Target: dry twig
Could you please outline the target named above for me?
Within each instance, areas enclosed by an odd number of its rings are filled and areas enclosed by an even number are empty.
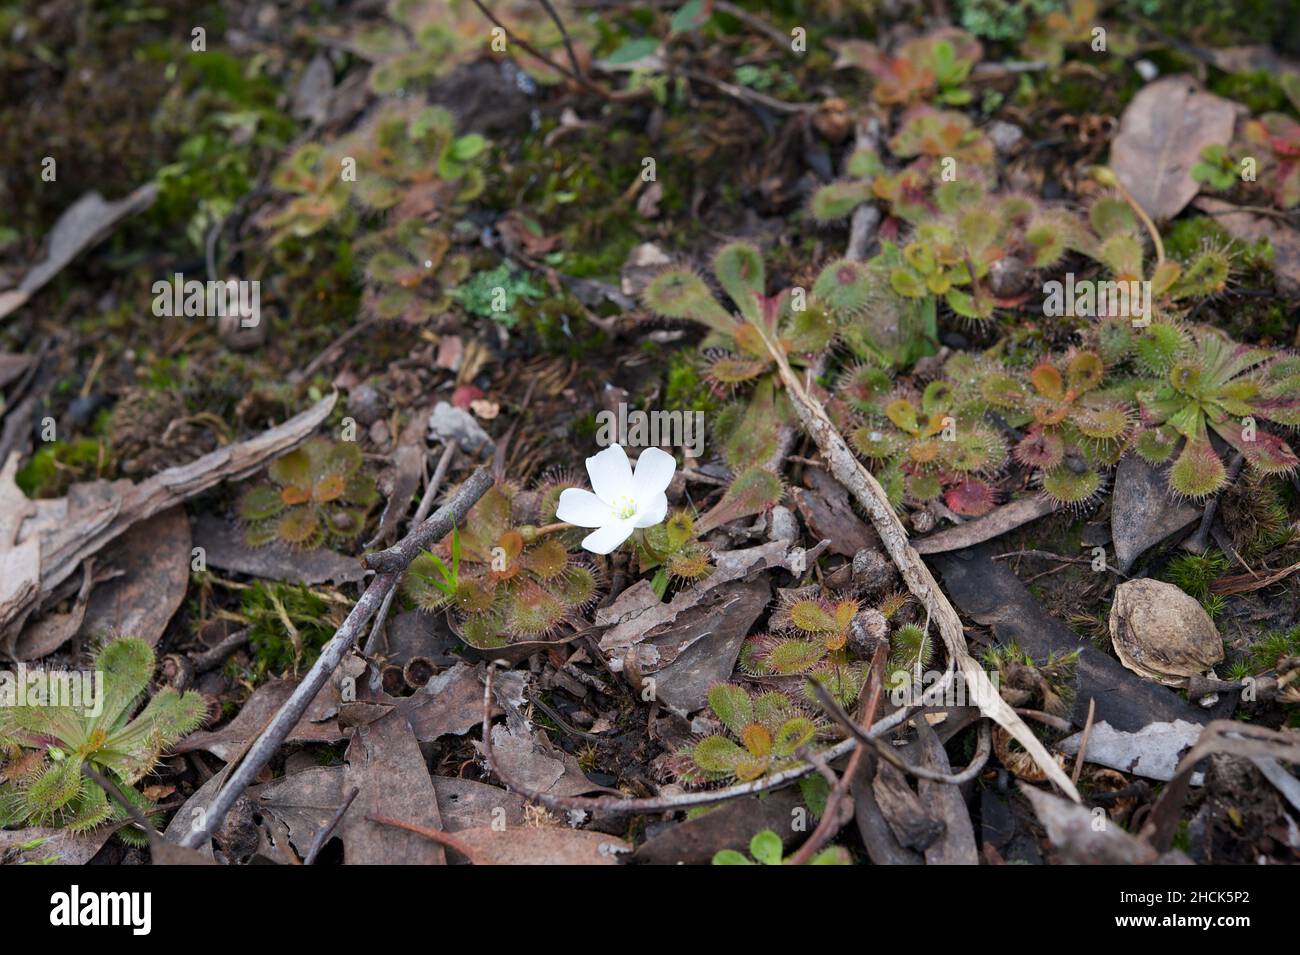
[[[427,521],[414,528],[404,539],[379,555],[387,555],[384,567],[372,580],[346,619],[322,650],[316,662],[249,749],[243,760],[212,800],[204,817],[180,842],[186,848],[197,848],[219,827],[226,814],[276,752],[306,711],[311,702],[354,644],[362,629],[400,579],[407,566],[423,550],[446,535],[454,524],[458,524],[493,482],[487,467],[480,467],[462,486],[455,496]]]

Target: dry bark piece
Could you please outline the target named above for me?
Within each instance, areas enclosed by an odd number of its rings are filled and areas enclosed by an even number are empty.
[[[634,680],[638,685],[646,676],[655,678],[655,697],[682,714],[703,708],[709,686],[730,676],[744,638],[768,602],[770,590],[766,581],[743,579],[780,566],[801,574],[827,546],[826,540],[806,551],[782,539],[751,548],[723,552],[715,555],[716,570],[709,577],[665,603],[655,595],[649,581],[640,581],[620,594],[616,602],[596,613],[596,625],[609,627],[599,642],[614,669],[635,668]]]
[[[1021,783],[1021,788],[1047,832],[1048,837],[1064,864],[1108,865],[1194,864],[1185,854],[1177,850],[1162,854],[1147,842],[1126,832],[1108,819],[1098,819],[1092,811]]]
[[[36,356],[31,354],[0,352],[0,389],[4,387],[24,374],[36,359]]]
[[[16,625],[83,563],[135,525],[206,490],[224,480],[243,478],[255,472],[269,459],[300,444],[328,416],[337,398],[332,394],[295,417],[248,440],[229,445],[186,464],[162,471],[137,484],[127,480],[73,485],[66,497],[34,502],[34,509],[20,525],[16,539],[5,540],[0,535],[0,566],[14,562],[21,574],[29,571],[27,548],[35,546],[41,559],[36,593],[30,593],[30,579],[0,586],[0,633],[15,635]],[[0,476],[0,497],[12,496],[5,477],[13,473],[7,468]],[[18,557],[9,552],[15,549],[22,552]]]
[[[980,624],[991,627],[999,645],[1017,644],[1036,661],[1046,661],[1050,656],[1078,652],[1071,719],[1077,727],[1086,722],[1089,699],[1096,699],[1096,721],[1105,720],[1118,730],[1138,731],[1154,720],[1170,722],[1180,719],[1201,724],[1209,719],[1203,709],[1191,705],[1177,693],[1154,682],[1143,680],[1124,668],[1114,657],[1096,648],[1055,617],[1047,613],[1005,562],[992,560],[987,546],[933,558],[950,595],[963,612]],[[1229,707],[1233,698],[1225,694],[1222,706]]]
[[[1227,145],[1232,138],[1236,109],[1232,102],[1202,91],[1190,76],[1178,75],[1160,79],[1147,85],[1136,94],[1121,116],[1119,131],[1111,145],[1110,167],[1136,201],[1153,219],[1164,221],[1173,218],[1196,196],[1200,186],[1189,173],[1202,151],[1208,145]]]
[[[778,567],[803,573],[830,542],[825,541],[808,550],[790,546],[788,542],[777,540],[751,548],[721,552],[715,555],[716,570],[693,588],[679,592],[669,603],[662,602],[641,582],[625,590],[614,603],[600,610],[595,619],[596,625],[610,628],[602,635],[600,645],[608,654],[623,651],[637,643],[653,628],[671,623],[683,612],[699,603],[709,591],[725,583]]]
[[[879,549],[879,539],[872,528],[863,521],[853,509],[848,494],[841,485],[819,468],[806,468],[803,478],[806,488],[791,488],[791,495],[806,524],[815,537],[830,540],[830,552],[852,558],[861,549]]]
[[[10,620],[14,632],[20,628],[40,587],[40,540],[33,534],[20,544],[17,539],[21,526],[28,515],[35,513],[35,506],[17,486],[14,480],[20,456],[13,452],[0,470],[0,620]],[[0,647],[3,647],[3,631],[0,627]]]
[[[83,195],[61,214],[50,233],[46,258],[32,267],[24,276],[17,288],[0,293],[0,320],[18,308],[83,251],[104,239],[121,220],[147,208],[155,199],[158,189],[156,183],[149,183],[138,188],[120,201],[106,202],[98,192],[92,191]]]
[[[1181,754],[1195,745],[1203,730],[1203,725],[1182,720],[1171,722],[1153,722],[1135,733],[1117,730],[1104,720],[1092,726],[1084,758],[1087,762],[1156,780],[1166,781],[1173,778]],[[1068,737],[1057,744],[1059,749],[1069,755],[1077,755],[1082,739],[1082,733]]]
[[[393,453],[391,466],[380,475],[378,482],[384,493],[386,502],[375,535],[364,545],[368,547],[385,546],[397,536],[399,525],[409,510],[412,498],[418,489],[424,468],[425,453],[422,447],[411,444],[399,445]],[[353,397],[359,392],[354,390]]]
[[[66,613],[49,613],[24,628],[14,643],[11,654],[15,660],[24,661],[37,660],[52,652],[76,635],[83,623],[94,579],[93,561],[87,561],[83,566],[83,582],[71,609]]]
[[[902,772],[891,764],[879,762],[872,786],[876,802],[899,844],[904,848],[926,853],[945,834],[945,824],[911,788]]]
[[[1036,495],[1007,503],[996,508],[984,516],[914,540],[913,546],[917,553],[924,555],[957,550],[976,545],[1008,532],[1055,511],[1058,507],[1050,499],[1040,495]]]
[[[679,614],[671,624],[658,627],[627,652],[636,655],[635,666],[642,685],[647,678],[653,678],[655,698],[683,716],[706,706],[708,689],[731,676],[743,642],[770,601],[771,590],[765,579],[733,582],[711,590],[700,602]],[[621,661],[626,669],[632,665],[626,656]]]
[[[854,807],[854,814],[858,829],[869,858],[876,865],[921,865],[924,860],[922,855],[901,845],[884,815],[874,793],[874,782],[878,761],[874,755],[868,755],[862,761],[857,774],[851,784]]]
[[[1188,526],[1199,518],[1202,511],[1185,501],[1175,499],[1168,493],[1166,476],[1133,453],[1122,458],[1117,470],[1112,500],[1111,531],[1118,569],[1122,573],[1127,573],[1139,556],[1155,544]]]
[[[918,795],[923,804],[931,808],[943,820],[944,832],[941,838],[925,849],[925,860],[927,865],[977,865],[979,860],[970,814],[959,786],[918,778]],[[935,730],[925,718],[913,720],[917,729],[919,758],[917,764],[944,773],[951,773],[952,769],[945,750]]]
[[[1222,640],[1212,620],[1199,602],[1172,584],[1147,578],[1139,578],[1121,583],[1115,593],[1110,615],[1109,625],[1114,649],[1123,666],[1144,677],[1171,686],[1184,686],[1189,677],[1202,675],[1223,659]]]

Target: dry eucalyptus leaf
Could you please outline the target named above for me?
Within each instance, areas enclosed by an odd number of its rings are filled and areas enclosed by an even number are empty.
[[[296,682],[288,680],[274,680],[261,685],[244,704],[231,722],[218,730],[194,732],[173,746],[172,752],[183,753],[203,749],[227,762],[237,754],[250,739],[255,738],[293,692]],[[318,692],[300,721],[288,737],[287,742],[336,742],[344,738],[336,719],[335,690],[328,684]]]
[[[1213,622],[1199,602],[1174,585],[1147,577],[1123,582],[1116,589],[1110,615],[1109,628],[1117,655],[1124,666],[1144,677],[1173,686],[1184,685],[1188,677],[1201,675],[1223,659],[1222,640]]]
[[[454,837],[473,853],[473,858],[478,864],[501,865],[618,865],[621,856],[631,851],[631,846],[618,838],[599,832],[554,828],[507,827],[503,830],[485,827],[460,830]]]
[[[115,827],[104,825],[83,833],[75,833],[65,829],[33,827],[16,830],[0,830],[0,864],[17,863],[36,864],[52,858],[62,865],[83,865],[95,856],[115,831]],[[26,849],[19,849],[31,843],[38,843]]]
[[[311,586],[328,582],[338,584],[359,581],[365,577],[364,568],[358,560],[325,548],[301,550],[277,540],[260,547],[252,547],[244,540],[244,529],[236,522],[205,514],[198,517],[194,524],[194,544],[203,547],[208,566],[220,570],[239,573],[261,578]]]
[[[1203,148],[1210,145],[1227,145],[1232,138],[1236,108],[1232,102],[1202,91],[1192,78],[1181,75],[1164,78],[1147,85],[1137,93],[1122,114],[1119,131],[1111,146],[1110,167],[1136,201],[1154,219],[1163,221],[1175,217],[1199,191],[1199,184],[1189,175]]]
[[[189,520],[183,507],[176,507],[141,522],[103,552],[96,565],[101,577],[104,571],[121,571],[120,575],[97,585],[92,594],[81,625],[83,636],[132,635],[155,646],[184,599],[189,584],[192,541]]]
[[[368,821],[368,817],[387,817],[434,829],[442,829],[435,791],[417,740],[405,718],[400,713],[392,712],[368,725],[357,727],[347,752],[347,767],[344,777],[344,792],[356,787],[360,792],[340,822],[338,832],[344,846],[345,865],[376,864],[441,865],[447,861],[441,846],[414,833]]]

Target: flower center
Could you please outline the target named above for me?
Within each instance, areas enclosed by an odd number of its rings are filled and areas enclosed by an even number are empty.
[[[614,499],[610,506],[613,513],[617,518],[625,520],[634,517],[637,511],[636,501],[630,495],[623,495]]]

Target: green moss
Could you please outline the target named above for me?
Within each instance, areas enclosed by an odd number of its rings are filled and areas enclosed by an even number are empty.
[[[1280,49],[1295,49],[1294,25],[1296,14],[1294,4],[1280,3],[1275,0],[1237,0],[1226,4],[1218,0],[1123,0],[1121,11],[1147,17],[1165,32],[1205,47],[1276,43]]]
[[[1165,579],[1199,601],[1211,616],[1218,616],[1226,606],[1222,597],[1211,592],[1211,584],[1228,569],[1229,559],[1219,550],[1209,550],[1204,555],[1192,554],[1180,554],[1171,560],[1165,572]]]
[[[321,649],[333,634],[334,628],[326,618],[328,602],[305,587],[259,581],[242,593],[240,610],[250,620],[250,646],[254,654],[254,679],[300,671],[314,663]],[[286,617],[297,631],[297,643],[285,623]]]
[[[720,403],[708,386],[701,373],[698,362],[693,355],[681,351],[672,353],[666,373],[664,407],[670,410],[683,410],[700,411],[711,416],[720,409]]]
[[[1285,632],[1273,632],[1254,642],[1247,650],[1250,673],[1258,673],[1275,668],[1280,658],[1300,654],[1300,626]]]
[[[1238,74],[1215,72],[1208,82],[1209,91],[1245,105],[1255,114],[1270,111],[1287,110],[1289,101],[1273,74],[1262,71]]]
[[[516,269],[504,261],[494,269],[477,272],[467,281],[449,293],[472,315],[491,319],[507,329],[513,329],[519,324],[522,307],[530,301],[541,299],[544,293],[542,285],[528,272]]]
[[[559,295],[547,295],[536,301],[523,300],[517,310],[522,320],[538,338],[545,351],[577,358],[589,356],[603,348],[608,342],[608,335],[586,320],[584,308],[569,294]]]
[[[1067,5],[1061,0],[958,0],[957,6],[959,24],[974,35],[998,41],[1017,41],[1023,39],[1029,25],[1051,13],[1062,9]]]
[[[71,484],[103,477],[109,473],[110,453],[106,442],[101,439],[79,438],[69,441],[56,441],[38,449],[27,464],[17,472],[16,483],[23,492],[32,498],[49,498],[63,495]]]

